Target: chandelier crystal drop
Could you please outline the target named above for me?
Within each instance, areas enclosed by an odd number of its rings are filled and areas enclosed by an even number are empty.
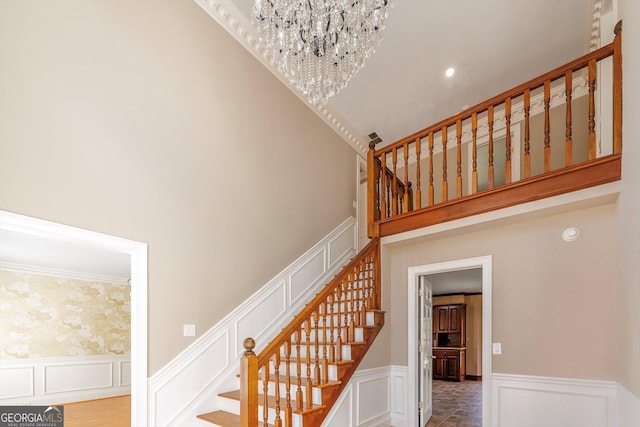
[[[390,0],[255,0],[253,11],[261,41],[266,48],[268,57],[293,86],[306,95],[311,104],[326,103],[328,98],[338,93],[363,66],[366,59],[370,57],[381,40]]]

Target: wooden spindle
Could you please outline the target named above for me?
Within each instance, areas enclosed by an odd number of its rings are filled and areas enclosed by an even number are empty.
[[[595,159],[597,150],[596,144],[595,121],[595,95],[597,72],[595,58],[589,62],[588,69],[589,100],[588,115],[588,156],[589,160]]]
[[[442,201],[444,202],[448,200],[448,194],[447,171],[447,126],[442,126],[441,136],[443,151],[443,170],[442,175],[443,179],[442,186]]]
[[[392,203],[392,215],[395,216],[398,214],[398,202],[397,179],[397,150],[395,147],[392,151],[392,194],[393,198]]]
[[[478,184],[477,161],[477,114],[475,111],[472,115],[472,186],[471,193],[473,194],[477,193],[478,189]]]
[[[416,173],[417,177],[416,179],[417,183],[416,194],[416,203],[417,209],[421,209],[421,166],[420,162],[421,150],[421,137],[417,137],[415,142],[416,146],[416,155],[417,159],[416,168]]]
[[[351,342],[355,340],[355,334],[354,311],[354,305],[352,289],[353,281],[353,277],[352,273],[349,273],[347,281],[347,301],[348,321],[347,326],[348,324],[347,342]]]
[[[387,218],[387,187],[386,160],[386,152],[381,153],[381,179],[382,185],[381,183],[382,188],[381,193],[381,210],[382,214],[381,218],[383,219]]]
[[[282,420],[280,414],[280,360],[280,353],[276,352],[273,356],[274,360],[274,377],[275,383],[274,387],[275,395],[275,414],[274,427],[282,427]]]
[[[319,305],[319,308],[323,308],[322,313],[323,318],[322,327],[322,351],[323,355],[321,365],[322,363],[322,376],[324,382],[328,381],[328,358],[327,354],[328,350],[328,342],[327,337],[328,327],[327,310],[326,301]]]
[[[336,319],[338,323],[337,327],[336,348],[336,360],[341,362],[342,358],[342,332],[344,327],[341,314],[342,310],[342,283],[336,287],[335,291],[336,295],[337,311],[337,315]]]
[[[492,105],[488,107],[488,165],[488,189],[494,189],[494,155],[493,157],[494,149],[493,133],[494,121],[494,106]]]
[[[512,181],[512,171],[511,148],[512,143],[511,140],[511,134],[510,130],[511,122],[511,97],[507,97],[505,101],[505,123],[506,129],[505,156],[505,183],[509,185]]]
[[[404,183],[403,206],[403,213],[409,212],[409,183],[408,166],[409,152],[408,148],[408,144],[406,141],[404,144],[404,153],[403,151],[404,157]]]
[[[270,379],[270,366],[271,362],[270,359],[265,362],[263,377],[263,426],[268,426],[268,411],[269,407],[268,396],[268,386]],[[242,415],[242,409],[241,412]]]
[[[251,338],[246,338],[243,343],[244,351],[240,361],[240,377],[241,381],[240,386],[240,392],[241,398],[240,407],[241,411],[240,420],[240,426],[245,427],[256,426],[258,423],[258,385],[259,381],[258,370],[258,359],[253,350],[255,347],[255,341]]]
[[[367,275],[366,266],[366,259],[360,263],[360,276],[361,274],[360,283],[360,293],[359,297],[360,303],[360,324],[361,326],[366,324],[367,303],[366,300],[367,291],[366,286],[367,280],[366,273]]]
[[[572,82],[572,70],[568,70],[565,74],[566,115],[565,144],[565,166],[567,167],[573,165],[572,154]]]
[[[613,106],[612,111],[613,133],[613,154],[622,154],[622,119],[623,115],[622,104],[622,99],[623,95],[622,88],[622,21],[619,21],[614,28],[615,37],[613,43],[614,50],[613,53]]]
[[[314,324],[315,343],[314,347],[315,353],[314,362],[314,370],[315,384],[321,384],[321,373],[319,353],[319,343],[320,339],[319,332],[319,314],[317,310],[313,312],[312,317]]]
[[[550,81],[546,80],[544,83],[544,172],[549,172],[551,169],[551,160],[550,137]]]
[[[458,119],[456,123],[456,128],[457,150],[457,165],[456,188],[456,197],[461,199],[462,195],[462,134],[462,124],[461,119]]]
[[[300,343],[302,336],[301,330],[299,327],[296,331],[296,369],[297,379],[296,402],[296,409],[301,410],[303,409],[303,400],[302,383],[301,360],[301,348]]]
[[[530,89],[526,89],[524,92],[524,172],[523,170],[524,179],[530,177],[531,171],[530,146]]]
[[[433,173],[433,158],[434,140],[434,136],[433,132],[430,132],[429,135],[428,145],[429,149],[429,179],[428,198],[429,198],[428,202],[428,206],[432,206],[434,203],[434,196]]]
[[[290,367],[291,351],[291,345],[290,338],[284,343],[285,361],[285,388],[286,392],[285,397],[285,426],[292,426],[292,417],[291,394],[290,392],[291,388],[291,371]]]
[[[379,202],[379,192],[377,195],[378,185],[378,169],[376,164],[375,143],[370,140],[369,149],[367,156],[367,233],[368,237],[373,237],[374,233],[374,223],[377,218],[375,209]]]
[[[333,295],[330,294],[327,298],[327,308],[329,319],[329,336],[330,340],[329,347],[329,361],[333,363],[336,361],[335,352],[335,339],[334,316],[334,300]]]
[[[311,319],[307,319],[305,323],[306,349],[306,402],[307,408],[311,408],[313,399],[312,398],[312,387],[311,364]]]

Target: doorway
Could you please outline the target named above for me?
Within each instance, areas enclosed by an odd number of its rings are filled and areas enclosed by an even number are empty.
[[[407,397],[408,425],[424,427],[431,415],[427,407],[431,402],[432,391],[431,376],[432,368],[431,355],[432,340],[425,340],[425,332],[420,333],[420,329],[430,330],[428,326],[424,325],[426,313],[429,301],[425,301],[424,295],[431,296],[431,292],[425,292],[425,286],[428,290],[426,277],[431,274],[451,272],[462,270],[481,269],[483,302],[482,303],[482,425],[486,427],[490,424],[491,406],[490,396],[491,384],[491,272],[492,260],[491,256],[478,257],[412,267],[408,268],[408,304],[407,308],[408,352],[408,376]],[[425,360],[429,361],[427,370]],[[427,396],[430,401],[423,401]],[[424,348],[425,342],[429,348]]]
[[[52,240],[78,244],[87,247],[91,247],[105,251],[110,251],[129,255],[131,260],[130,267],[131,291],[131,425],[147,425],[147,419],[147,274],[147,244],[60,224],[0,210],[0,229],[17,233],[23,233]]]

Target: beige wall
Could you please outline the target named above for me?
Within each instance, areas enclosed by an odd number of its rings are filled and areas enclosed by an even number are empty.
[[[616,289],[615,206],[609,205],[542,218],[523,220],[514,224],[478,227],[465,233],[388,246],[385,255],[390,271],[382,285],[392,287],[389,304],[391,313],[388,345],[395,350],[390,355],[390,364],[407,366],[406,308],[407,304],[407,271],[408,267],[480,256],[492,255],[492,326],[493,342],[502,342],[503,354],[492,358],[492,372],[612,380],[616,378],[616,336],[612,332],[616,327]],[[561,233],[568,225],[582,228],[583,236],[578,242],[568,243],[561,240]]]
[[[640,256],[640,149],[638,143],[640,137],[640,81],[637,77],[640,72],[640,2],[633,0],[618,0],[620,15],[623,20],[623,77],[624,102],[623,107],[623,190],[619,200],[618,245],[620,276],[618,299],[619,307],[617,319],[618,323],[619,363],[620,368],[618,379],[626,388],[640,398],[640,322],[640,271],[638,267]]]
[[[90,1],[31,1],[6,0],[0,3],[0,209],[149,243],[149,374],[153,374],[194,340],[182,337],[182,323],[195,323],[199,336],[350,215],[355,215],[351,202],[356,199],[355,152],[191,0]]]
[[[21,359],[55,357],[108,355],[122,355],[130,353],[130,286],[125,283],[113,283],[93,281],[0,269],[0,359]]]

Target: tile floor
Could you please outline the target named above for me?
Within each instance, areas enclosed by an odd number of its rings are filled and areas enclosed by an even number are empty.
[[[478,381],[453,382],[449,381],[433,380],[433,414],[430,420],[427,424],[427,427],[480,427],[482,424],[482,383]]]

